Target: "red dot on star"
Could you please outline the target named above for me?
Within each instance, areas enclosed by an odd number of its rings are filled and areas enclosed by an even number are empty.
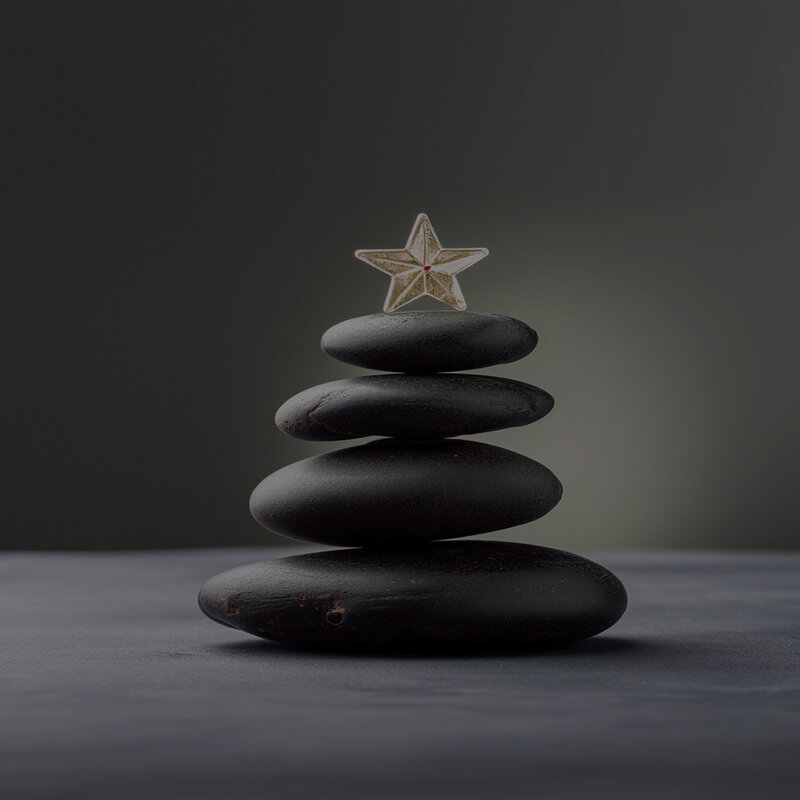
[[[425,265],[427,266],[423,266],[423,270],[427,271],[431,269],[431,266],[429,265]]]

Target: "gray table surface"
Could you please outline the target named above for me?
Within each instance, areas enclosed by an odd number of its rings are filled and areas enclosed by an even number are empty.
[[[800,797],[800,679],[798,637],[800,623],[800,554],[655,553],[587,554],[615,571],[628,587],[630,603],[625,617],[609,632],[574,646],[527,654],[453,657],[318,655],[283,648],[210,622],[196,608],[196,590],[209,575],[237,565],[303,551],[303,547],[122,553],[8,553],[0,556],[0,616],[2,628],[0,731],[0,794],[9,798],[339,798],[711,798]]]

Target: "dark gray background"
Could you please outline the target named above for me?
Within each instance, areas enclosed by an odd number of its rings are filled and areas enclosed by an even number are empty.
[[[351,257],[357,247],[401,247],[417,212],[429,213],[445,246],[487,246],[492,254],[460,279],[471,309],[518,316],[539,330],[542,342],[530,359],[492,371],[541,385],[556,397],[556,411],[534,426],[479,438],[519,450],[549,465],[566,485],[563,503],[538,523],[497,535],[565,547],[795,547],[798,467],[797,224],[800,196],[800,111],[797,103],[799,6],[782,2],[250,2],[0,3],[0,52],[3,320],[3,545],[11,548],[142,547],[270,542],[246,511],[249,491],[270,470],[324,448],[283,438],[270,424],[277,405],[306,386],[359,372],[323,356],[317,345],[322,331],[339,320],[380,310],[388,279]]]

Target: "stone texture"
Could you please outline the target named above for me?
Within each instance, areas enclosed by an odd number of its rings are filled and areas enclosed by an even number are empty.
[[[388,438],[295,462],[271,474],[256,487],[250,499],[251,513],[262,526],[290,538],[342,546],[385,546],[464,536],[506,528],[534,520],[549,511],[560,499],[562,488],[557,478],[545,466],[512,451],[479,442],[449,439],[417,443]]]
[[[532,351],[538,340],[537,334],[523,322],[510,317],[488,313],[447,311],[411,311],[374,314],[346,320],[330,328],[322,337],[322,347],[330,356],[347,363],[378,370],[418,373],[475,369],[515,361],[522,358]]]
[[[454,541],[392,551],[354,549],[319,552],[243,566],[212,577],[198,594],[201,608],[213,620],[264,638],[304,647],[379,649],[517,648],[580,639],[599,633],[614,624],[626,609],[626,593],[620,581],[608,570],[582,557],[553,549],[515,543],[480,541]]]
[[[542,390],[525,383],[496,377],[475,375],[412,375],[391,374],[365,376],[326,383],[300,392],[281,406],[275,417],[276,426],[286,434],[301,439],[327,441],[378,435],[414,439],[430,439],[470,434],[529,424],[547,414],[553,408],[553,398]]]

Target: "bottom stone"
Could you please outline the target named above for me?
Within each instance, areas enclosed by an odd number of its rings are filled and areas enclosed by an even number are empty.
[[[612,573],[592,561],[567,552],[526,544],[471,540],[436,542],[412,548],[392,550],[345,549],[325,551],[252,564],[224,572],[210,579],[199,592],[200,607],[212,620],[276,642],[311,648],[376,650],[509,649],[576,640],[595,635],[613,625],[623,614],[627,601],[624,586]]]

